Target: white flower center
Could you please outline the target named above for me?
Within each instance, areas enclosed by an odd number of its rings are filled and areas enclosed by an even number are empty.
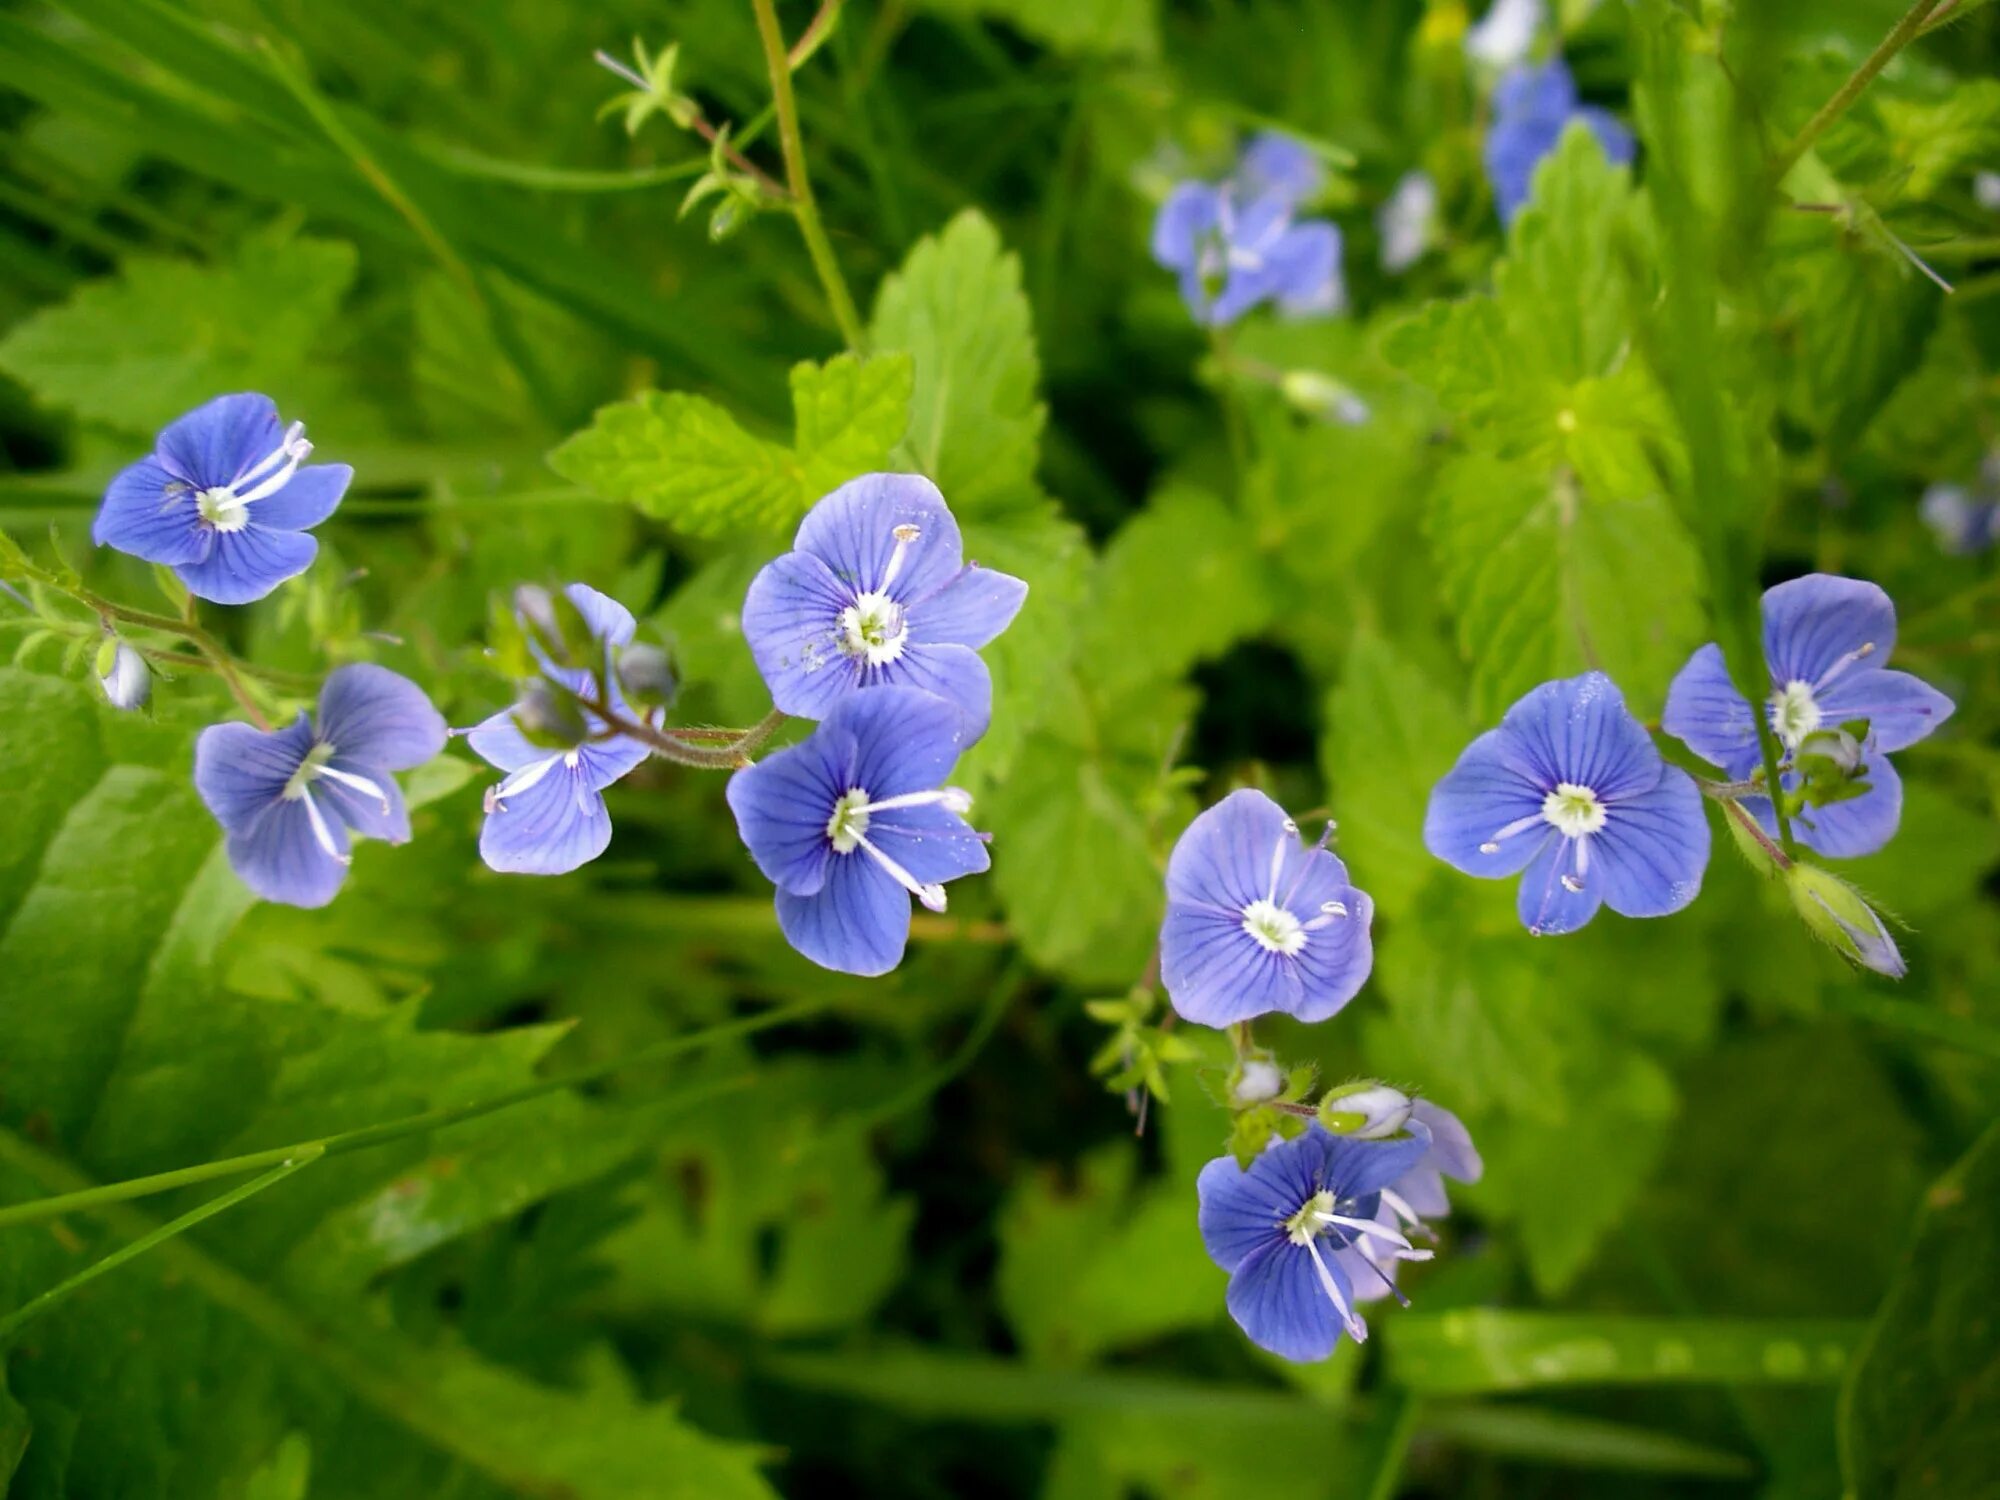
[[[1304,1245],[1325,1231],[1335,1209],[1335,1199],[1330,1191],[1321,1189],[1285,1222],[1283,1226],[1291,1243]]]
[[[1572,839],[1597,832],[1605,826],[1606,810],[1592,788],[1564,781],[1545,796],[1542,809],[1542,818],[1567,837]]]
[[[1770,709],[1772,729],[1788,750],[1796,750],[1802,741],[1820,726],[1823,716],[1813,694],[1812,686],[1801,680],[1793,680],[1773,695]]]
[[[313,452],[313,444],[304,438],[304,423],[294,422],[286,431],[277,447],[226,485],[214,486],[199,491],[195,496],[199,518],[218,532],[231,533],[242,530],[249,522],[248,506],[284,489],[304,459]]]
[[[323,742],[314,744],[283,787],[282,795],[285,800],[296,800],[305,796],[308,786],[323,774],[327,763],[334,755],[334,747],[330,744]]]
[[[854,603],[843,609],[838,618],[838,646],[849,657],[865,660],[872,667],[894,662],[903,654],[908,628],[902,608],[884,592],[870,591],[857,596]]]
[[[232,488],[219,486],[200,491],[196,497],[197,509],[201,519],[218,531],[227,533],[241,530],[249,522],[248,509]]]
[[[857,788],[847,792],[837,800],[827,825],[827,833],[835,852],[842,855],[850,853],[862,842],[869,825],[868,794],[865,790]]]
[[[1291,912],[1270,899],[1259,899],[1242,909],[1242,929],[1269,951],[1288,956],[1295,955],[1306,945],[1307,935],[1303,925]]]

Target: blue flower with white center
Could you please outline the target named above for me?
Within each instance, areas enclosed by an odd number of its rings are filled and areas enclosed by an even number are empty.
[[[1878,851],[1892,838],[1900,821],[1903,788],[1888,755],[1924,739],[1954,712],[1954,702],[1913,675],[1885,667],[1897,634],[1895,608],[1887,594],[1874,583],[1815,573],[1775,586],[1762,596],[1763,647],[1770,684],[1763,711],[1783,750],[1778,774],[1788,792],[1800,785],[1793,758],[1810,735],[1861,719],[1869,725],[1856,774],[1867,779],[1867,789],[1857,797],[1804,808],[1790,821],[1797,841],[1831,858],[1856,857]],[[1693,655],[1670,685],[1662,727],[1735,781],[1761,776],[1762,761],[1752,709],[1731,680],[1719,646],[1709,643]],[[1747,796],[1741,802],[1771,833],[1776,830],[1769,797]]]
[[[567,873],[598,857],[609,844],[612,828],[602,792],[644,762],[652,752],[641,739],[611,731],[600,716],[585,708],[579,711],[590,736],[569,749],[533,743],[515,720],[523,704],[493,715],[467,733],[468,743],[483,759],[507,775],[487,790],[480,853],[486,865],[500,872],[551,875]],[[636,630],[635,618],[620,603],[580,582],[564,588],[605,653],[631,642]],[[544,660],[543,675],[572,693],[595,693],[593,675],[586,667],[559,668]],[[614,674],[607,674],[613,714],[627,716]]]
[[[1219,184],[1187,182],[1175,186],[1155,219],[1151,250],[1158,265],[1179,273],[1183,297],[1196,322],[1215,327],[1232,323],[1257,306],[1270,301],[1289,317],[1337,312],[1344,304],[1340,231],[1330,222],[1294,219],[1299,203],[1319,188],[1320,166],[1303,145],[1269,132],[1253,140],[1231,178]]]
[[[1370,1259],[1342,1259],[1359,1240],[1375,1240],[1397,1259],[1429,1259],[1432,1251],[1414,1248],[1405,1234],[1379,1220],[1382,1190],[1411,1171],[1429,1146],[1421,1126],[1407,1139],[1379,1141],[1332,1135],[1315,1122],[1302,1137],[1270,1144],[1245,1170],[1230,1156],[1209,1162],[1197,1176],[1198,1226],[1210,1257],[1231,1276],[1225,1302],[1232,1317],[1255,1344],[1288,1360],[1311,1363],[1331,1355],[1343,1332],[1358,1342],[1367,1338],[1367,1325],[1355,1308],[1356,1286],[1348,1266],[1375,1286],[1380,1274]]]
[[[1483,1163],[1464,1125],[1454,1114],[1424,1099],[1411,1100],[1410,1118],[1427,1138],[1427,1150],[1409,1170],[1380,1191],[1377,1222],[1416,1235],[1426,1234],[1425,1221],[1448,1216],[1451,1207],[1444,1186],[1445,1179],[1474,1184],[1483,1174]],[[1393,1241],[1363,1235],[1336,1254],[1336,1262],[1354,1289],[1355,1301],[1366,1302],[1391,1294],[1406,1302],[1395,1283],[1399,1260],[1409,1258],[1398,1253]]]
[[[989,868],[985,839],[964,821],[972,799],[959,787],[941,786],[969,738],[964,717],[951,703],[914,688],[892,685],[842,698],[808,739],[733,774],[725,793],[751,857],[776,887],[776,913],[786,940],[805,957],[830,970],[866,976],[886,974],[900,963],[911,926],[911,897],[935,913],[946,910],[945,882]]]
[[[421,689],[404,677],[379,666],[355,663],[335,670],[322,687],[316,724],[303,712],[289,728],[266,732],[238,722],[206,727],[195,741],[194,781],[199,794],[226,832],[226,855],[237,874],[260,898],[300,907],[322,907],[337,894],[351,860],[350,835],[359,834],[401,844],[410,838],[408,813],[392,772],[413,769],[436,756],[446,741],[446,724]]]
[[[968,718],[968,745],[984,733],[991,713],[991,674],[976,652],[1008,627],[1028,594],[1023,580],[963,560],[960,531],[942,495],[929,480],[914,474],[877,473],[849,481],[818,502],[800,524],[792,551],[767,564],[752,581],[742,611],[743,634],[778,709],[795,716],[821,720],[854,692],[894,683],[923,689],[957,706]]]
[[[1611,163],[1621,165],[1632,161],[1636,145],[1630,131],[1606,110],[1579,102],[1573,78],[1559,57],[1537,67],[1519,67],[1503,78],[1494,95],[1494,116],[1484,144],[1485,165],[1503,223],[1509,223],[1529,200],[1535,166],[1555,149],[1571,121],[1580,121],[1592,134]]]
[[[1332,823],[1313,846],[1306,846],[1297,826],[1271,798],[1251,788],[1233,792],[1197,817],[1176,843],[1166,874],[1167,908],[1160,935],[1161,979],[1177,1012],[1187,1020],[1218,1028],[1276,1011],[1309,1023],[1324,1020],[1339,1011],[1358,991],[1372,968],[1372,900],[1350,882],[1344,863],[1328,849]]]
[[[216,398],[161,430],[153,455],[123,470],[109,485],[93,528],[93,540],[144,560],[170,566],[194,596],[217,603],[240,604],[263,598],[281,583],[304,572],[317,555],[318,542],[306,533],[333,514],[353,477],[350,465],[304,465],[313,448],[298,421],[282,429],[274,402],[260,394],[236,394]]]
[[[1617,687],[1603,673],[1594,672],[1537,686],[1508,710],[1500,727],[1476,738],[1432,792],[1423,832],[1429,852],[1467,874],[1494,879],[1523,873],[1518,900],[1519,919],[1534,934],[1563,934],[1584,926],[1604,903],[1628,917],[1663,916],[1684,908],[1697,895],[1710,852],[1710,834],[1694,779],[1664,761],[1643,726],[1630,714]]]

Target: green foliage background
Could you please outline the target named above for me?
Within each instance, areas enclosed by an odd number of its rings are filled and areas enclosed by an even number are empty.
[[[416,778],[417,841],[362,849],[340,902],[321,913],[255,905],[229,872],[187,775],[193,731],[233,711],[207,676],[161,682],[150,718],[112,713],[88,679],[93,629],[9,617],[0,687],[0,1201],[20,1202],[475,1101],[781,1005],[787,1018],[452,1126],[312,1161],[88,1284],[5,1336],[0,1478],[25,1497],[968,1496],[2000,1495],[2000,929],[1995,564],[1941,553],[1915,508],[1927,482],[1969,482],[2000,431],[2000,218],[1972,198],[1973,169],[2000,169],[2000,10],[1975,5],[1901,55],[1774,191],[1768,164],[1898,17],[1895,3],[1555,5],[1583,89],[1636,124],[1636,175],[1571,134],[1506,237],[1483,186],[1458,3],[854,0],[797,80],[815,187],[868,326],[869,357],[844,353],[796,234],[773,214],[717,245],[677,203],[708,157],[661,118],[627,140],[591,50],[679,41],[681,85],[779,173],[752,10],[736,0],[562,6],[525,0],[12,0],[0,5],[0,522],[43,568],[67,558],[97,593],[163,609],[146,568],[87,546],[102,484],[167,420],[219,391],[264,389],[359,477],[308,577],[214,625],[251,664],[282,675],[377,659],[422,681],[457,725],[505,700],[479,653],[491,595],[522,580],[585,580],[623,599],[674,643],[687,722],[749,723],[768,706],[735,622],[744,584],[816,496],[858,471],[918,468],[941,483],[978,558],[1031,580],[1029,608],[994,650],[995,728],[964,765],[996,858],[881,982],[822,974],[784,948],[710,776],[656,765],[614,790],[611,853],[561,881],[494,877],[475,858],[483,771],[458,749]],[[1900,605],[1898,659],[1959,701],[1950,729],[1901,757],[1909,795],[1897,842],[1849,873],[1906,927],[1904,984],[1851,975],[1719,841],[1705,892],[1688,914],[1530,941],[1505,886],[1464,881],[1422,851],[1424,797],[1467,739],[1535,681],[1602,663],[1647,719],[1692,647],[1743,632],[1762,584],[1814,568],[1875,578]],[[1402,1310],[1320,1368],[1266,1361],[1236,1333],[1194,1228],[1192,1178],[1229,1129],[1203,1083],[1225,1049],[1198,1038],[1144,1132],[1087,1071],[1106,1034],[1084,1002],[1124,995],[1148,965],[1165,851],[1199,805],[1244,782],[1340,817],[1340,851],[1379,905],[1375,978],[1336,1022],[1270,1035],[1286,1058],[1418,1087],[1467,1119],[1488,1163]],[[1330,323],[1248,322],[1225,352],[1206,346],[1144,248],[1154,202],[1174,175],[1218,171],[1260,122],[1352,154],[1333,182],[1354,311]],[[218,1192],[213,1185],[0,1230],[0,1312],[19,1306]],[[1443,243],[1403,278],[1376,271],[1372,208],[1417,164],[1440,183]],[[1335,375],[1373,409],[1352,429],[1300,416],[1259,370]],[[1911,267],[1900,241],[1957,284],[1949,297]]]

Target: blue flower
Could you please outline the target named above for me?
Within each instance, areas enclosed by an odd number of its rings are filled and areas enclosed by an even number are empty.
[[[1472,1184],[1483,1176],[1483,1163],[1459,1117],[1425,1099],[1412,1100],[1410,1117],[1427,1141],[1425,1152],[1409,1170],[1382,1189],[1376,1217],[1381,1224],[1416,1234],[1424,1233],[1424,1221],[1448,1216],[1451,1207],[1443,1184],[1446,1178]],[[1404,1301],[1395,1283],[1399,1260],[1409,1258],[1395,1252],[1393,1241],[1363,1235],[1336,1253],[1336,1262],[1354,1289],[1355,1300],[1365,1302],[1392,1294]]]
[[[1762,596],[1763,646],[1770,686],[1764,712],[1784,751],[1779,773],[1788,791],[1799,785],[1792,758],[1809,734],[1861,719],[1869,725],[1857,774],[1867,778],[1867,790],[1855,798],[1803,809],[1791,822],[1798,841],[1832,858],[1856,857],[1877,851],[1891,839],[1900,821],[1902,783],[1887,755],[1924,739],[1954,711],[1954,702],[1912,675],[1885,668],[1897,634],[1894,605],[1882,588],[1864,581],[1814,573],[1776,586]],[[1662,728],[1737,781],[1761,772],[1761,756],[1751,707],[1731,681],[1719,646],[1708,644],[1695,653],[1670,685]],[[1775,819],[1768,797],[1745,797],[1742,804],[1774,833]]]
[[[881,473],[855,479],[824,497],[800,523],[793,550],[765,566],[751,583],[742,612],[742,630],[777,708],[796,716],[821,720],[856,690],[894,683],[920,688],[954,704],[968,717],[968,745],[983,733],[990,718],[992,680],[976,649],[997,637],[1020,611],[1028,585],[1012,576],[963,562],[959,529],[938,489],[921,475]]]
[[[319,546],[306,532],[332,515],[352,478],[352,468],[343,464],[301,466],[313,450],[299,422],[282,429],[274,402],[259,394],[237,394],[216,398],[166,427],[157,438],[154,454],[116,475],[108,488],[93,528],[94,541],[148,561],[171,566],[193,595],[216,603],[241,604],[262,598],[283,582],[307,570]]]
[[[1599,107],[1580,104],[1572,77],[1560,57],[1537,67],[1517,67],[1502,80],[1494,95],[1494,115],[1484,146],[1485,164],[1503,223],[1510,223],[1530,197],[1535,166],[1557,146],[1568,124],[1580,120],[1596,139],[1610,163],[1628,164],[1636,152],[1633,137],[1623,124]]]
[[[912,687],[889,686],[843,698],[809,738],[731,776],[726,795],[744,842],[759,868],[776,886],[776,915],[786,939],[803,955],[827,969],[867,976],[885,974],[900,963],[910,927],[912,895],[931,911],[946,910],[944,882],[989,868],[985,839],[963,820],[971,799],[962,789],[940,786],[969,739],[964,718],[950,703]]]
[[[482,860],[495,871],[549,875],[567,873],[598,857],[608,845],[612,829],[602,792],[650,757],[650,748],[636,737],[610,732],[598,714],[581,711],[591,737],[567,750],[533,743],[515,721],[520,704],[492,716],[468,732],[468,742],[476,753],[507,776],[487,791],[480,849]],[[618,602],[579,582],[564,590],[606,652],[631,642],[637,628],[633,615]],[[572,693],[594,692],[592,672],[582,667],[560,668],[543,661],[544,675]],[[625,706],[612,676],[610,709],[622,714]]]
[[[302,907],[322,907],[338,892],[350,862],[350,833],[404,843],[411,837],[407,811],[392,772],[411,769],[433,758],[445,744],[446,725],[421,689],[404,677],[373,664],[354,664],[337,669],[325,680],[319,701],[317,726],[304,712],[286,729],[266,732],[238,722],[204,728],[195,745],[194,781],[201,798],[225,830],[227,859],[246,885],[265,900]]]
[[[1603,903],[1628,917],[1662,916],[1684,908],[1698,893],[1711,845],[1696,783],[1685,772],[1665,764],[1646,731],[1628,711],[1617,687],[1600,672],[1539,685],[1508,710],[1499,728],[1477,737],[1432,792],[1425,824],[1425,844],[1432,854],[1468,874],[1495,879],[1525,872],[1517,899],[1520,919],[1533,934],[1566,934],[1588,923]]]
[[[1160,936],[1161,978],[1176,1011],[1189,1020],[1218,1028],[1277,1010],[1305,1022],[1323,1021],[1341,1009],[1357,992],[1372,968],[1372,900],[1350,882],[1343,862],[1326,848],[1332,824],[1314,846],[1305,846],[1296,824],[1263,792],[1243,788],[1198,816],[1176,844],[1167,868],[1167,909]]]
[[[1245,1170],[1230,1156],[1208,1162],[1197,1178],[1199,1228],[1210,1257],[1231,1275],[1226,1300],[1229,1313],[1254,1343],[1276,1355],[1302,1363],[1329,1357],[1344,1332],[1358,1342],[1367,1338],[1367,1325],[1355,1309],[1356,1289],[1341,1255],[1362,1238],[1377,1241],[1398,1258],[1427,1259],[1432,1252],[1413,1248],[1406,1236],[1378,1219],[1382,1190],[1411,1172],[1429,1146],[1421,1128],[1405,1140],[1377,1141],[1332,1135],[1315,1122],[1303,1136],[1269,1145]],[[1359,1271],[1374,1263],[1363,1260],[1354,1266]]]
[[[1155,220],[1151,250],[1158,265],[1179,272],[1184,299],[1197,322],[1217,327],[1232,323],[1260,304],[1273,301],[1288,316],[1336,312],[1344,304],[1340,230],[1330,222],[1293,219],[1299,202],[1319,188],[1320,165],[1303,146],[1283,136],[1266,133],[1253,140],[1232,177],[1220,184],[1186,182],[1174,187]]]

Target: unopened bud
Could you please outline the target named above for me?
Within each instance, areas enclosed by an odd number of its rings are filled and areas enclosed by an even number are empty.
[[[138,651],[125,642],[108,636],[99,648],[96,659],[96,672],[107,700],[116,708],[129,711],[143,708],[150,699],[152,684],[150,669]]]
[[[1786,874],[1795,909],[1815,935],[1853,964],[1898,980],[1907,973],[1905,962],[1881,918],[1855,888],[1825,868],[1799,860]]]
[[[633,706],[643,709],[663,708],[672,704],[677,692],[678,682],[668,653],[657,646],[638,644],[626,648],[618,654],[616,669],[619,685]]]
[[[1401,1091],[1373,1081],[1362,1081],[1331,1090],[1320,1101],[1320,1121],[1330,1132],[1375,1140],[1393,1135],[1403,1128],[1410,1118],[1413,1101]]]
[[[1810,733],[1802,739],[1795,752],[1796,763],[1810,774],[1812,768],[1807,766],[1808,761],[1820,761],[1828,771],[1843,777],[1852,775],[1861,765],[1862,747],[1854,735],[1842,729],[1821,729]]]
[[[1231,1099],[1239,1106],[1257,1105],[1277,1097],[1283,1091],[1285,1083],[1284,1073],[1273,1063],[1263,1059],[1251,1058],[1243,1061],[1231,1089]]]
[[[1279,382],[1281,393],[1295,409],[1306,415],[1351,426],[1364,424],[1371,414],[1368,406],[1348,385],[1317,370],[1286,370]]]
[[[542,748],[554,750],[573,749],[589,737],[589,729],[573,695],[546,680],[534,679],[525,684],[511,716],[515,725],[530,743]]]

